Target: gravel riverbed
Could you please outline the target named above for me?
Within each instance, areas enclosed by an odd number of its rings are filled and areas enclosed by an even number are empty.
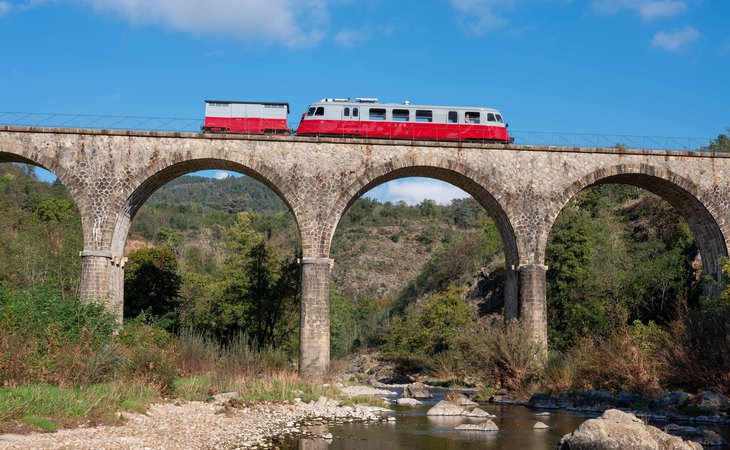
[[[376,422],[388,420],[383,409],[360,404],[354,407],[340,406],[337,401],[321,397],[316,401],[306,403],[296,400],[291,403],[278,403],[264,402],[244,404],[230,398],[214,402],[181,401],[151,405],[145,414],[122,413],[123,423],[119,425],[59,430],[55,433],[20,435],[0,434],[0,449],[200,449],[207,448],[224,449],[270,447],[271,438],[305,433],[304,428],[308,423],[368,421]],[[332,437],[324,435],[318,438]]]

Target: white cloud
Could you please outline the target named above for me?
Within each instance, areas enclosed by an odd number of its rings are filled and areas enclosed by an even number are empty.
[[[659,32],[654,35],[651,42],[650,47],[657,48],[670,52],[675,53],[687,51],[691,45],[700,39],[701,35],[695,28],[688,26],[683,29],[667,32]]]
[[[394,27],[389,27],[374,29],[370,27],[366,27],[358,29],[351,28],[347,29],[343,29],[335,35],[335,42],[342,47],[354,47],[362,45],[369,41],[375,36],[388,36],[392,34],[394,30]]]
[[[4,0],[0,0],[0,17],[4,16],[12,12],[21,12],[50,2],[54,0],[29,0],[22,2],[12,2]]]
[[[92,5],[96,10],[121,16],[126,20],[136,25],[158,24],[177,30],[202,35],[213,35],[246,39],[254,39],[282,44],[289,47],[304,47],[316,45],[322,39],[321,25],[328,20],[327,0],[208,0],[204,2],[197,0],[77,0]]]
[[[642,20],[649,21],[657,19],[675,16],[685,11],[688,7],[686,2],[682,0],[592,0],[592,9],[596,12],[602,14],[615,14],[624,10],[632,11],[640,16]]]
[[[389,201],[394,202],[403,201],[410,205],[418,204],[425,199],[430,199],[435,201],[440,204],[449,204],[454,198],[465,198],[471,196],[455,186],[437,180],[424,178],[405,178],[407,179],[396,180],[383,184],[367,192],[364,196],[370,198],[374,198],[382,202]]]
[[[213,178],[220,180],[227,178],[231,176],[231,174],[225,171],[216,171],[213,176]]]
[[[450,0],[451,5],[459,12],[468,30],[472,33],[478,35],[506,26],[509,22],[503,15],[503,11],[511,9],[518,3],[518,0]]]

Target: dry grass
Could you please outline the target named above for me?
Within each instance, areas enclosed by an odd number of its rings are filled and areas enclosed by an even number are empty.
[[[714,389],[730,395],[730,311],[723,311],[716,314],[690,314],[686,319],[673,322],[670,326],[670,332],[676,344],[661,349],[661,355],[663,362],[661,377],[662,383],[670,387],[681,388],[693,391],[704,389]]]

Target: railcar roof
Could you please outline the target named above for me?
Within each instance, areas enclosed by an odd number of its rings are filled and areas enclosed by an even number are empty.
[[[448,109],[452,110],[457,109],[467,109],[492,112],[496,112],[499,113],[500,111],[494,108],[479,106],[455,106],[433,105],[424,105],[409,103],[411,104],[395,103],[363,102],[349,101],[351,102],[341,102],[314,102],[309,105],[312,106],[318,106],[339,105],[361,107],[372,107],[383,106],[388,107],[411,108],[438,109]]]
[[[204,100],[205,103],[218,103],[241,104],[250,104],[273,105],[285,105],[287,108],[287,113],[291,112],[290,111],[290,107],[288,102],[271,102],[249,101],[242,101],[220,100]]]

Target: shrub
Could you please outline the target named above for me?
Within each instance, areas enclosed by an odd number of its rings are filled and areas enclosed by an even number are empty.
[[[480,325],[471,333],[465,333],[460,336],[458,347],[462,355],[463,365],[462,371],[463,375],[472,374],[480,374],[482,379],[492,386],[518,391],[526,387],[528,383],[536,381],[540,373],[543,363],[538,346],[533,342],[529,332],[522,328],[517,321],[512,321],[508,324],[498,322]]]
[[[0,366],[0,385],[13,386],[30,382],[48,382],[63,386],[89,383],[106,379],[112,371],[109,364],[102,364],[104,349],[111,344],[113,331],[116,326],[115,319],[98,304],[83,304],[76,298],[62,297],[58,291],[41,286],[28,291],[10,292],[0,288]]]
[[[392,320],[392,329],[385,337],[385,342],[382,348],[382,354],[385,359],[406,361],[434,355],[452,348],[458,336],[470,329],[473,324],[472,312],[461,298],[461,292],[452,285],[446,291],[432,295],[422,302],[411,306],[406,310],[404,319],[396,318]]]
[[[563,354],[559,352],[551,352],[548,356],[543,373],[543,386],[545,390],[556,392],[568,391],[574,385],[575,372],[575,368],[571,360]]]
[[[658,363],[652,355],[645,354],[633,339],[627,326],[615,331],[605,339],[596,339],[584,338],[571,350],[569,358],[575,369],[574,387],[584,390],[589,389],[599,389],[613,391],[625,390],[647,394],[655,391],[659,388]]]
[[[125,357],[124,374],[128,379],[141,382],[154,388],[164,394],[171,392],[176,374],[176,364],[175,349],[172,343],[172,335],[163,329],[135,322],[131,322],[123,327],[119,335],[119,340],[123,347],[123,352]]]
[[[670,326],[670,334],[674,337],[675,344],[662,349],[661,354],[663,369],[661,373],[661,379],[668,387],[681,388],[687,390],[714,389],[730,395],[730,345],[728,341],[730,334],[730,309],[711,313],[691,312],[685,318],[674,321]]]
[[[218,343],[211,337],[187,327],[181,331],[177,338],[177,366],[181,375],[198,374],[207,374],[211,373],[215,370],[215,366],[220,356],[220,349]]]

